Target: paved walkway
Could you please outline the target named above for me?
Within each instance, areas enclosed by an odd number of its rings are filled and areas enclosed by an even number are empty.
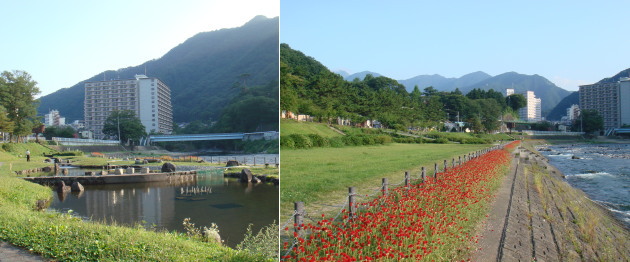
[[[0,241],[0,262],[34,262],[47,261],[40,257],[20,248],[14,246],[6,242]]]

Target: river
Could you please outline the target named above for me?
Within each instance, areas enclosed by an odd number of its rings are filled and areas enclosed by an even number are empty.
[[[600,203],[611,211],[620,220],[630,227],[630,144],[574,144],[570,145],[558,145],[538,147],[537,149],[549,159],[551,164],[556,167],[565,174],[567,182],[574,187],[580,189],[586,193],[591,199]]]

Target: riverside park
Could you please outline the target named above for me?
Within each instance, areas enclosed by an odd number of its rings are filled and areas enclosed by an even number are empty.
[[[0,248],[0,260],[15,261],[275,261],[277,256],[278,172],[278,154],[252,155],[208,155],[189,153],[174,153],[161,150],[125,151],[117,147],[99,146],[99,152],[88,146],[68,149],[42,142],[3,143],[0,152],[0,238],[3,242]],[[27,149],[31,155],[28,163],[25,154]],[[175,170],[165,170],[164,166],[172,166]]]
[[[281,195],[281,261],[452,261],[458,260],[483,261],[629,261],[630,234],[626,225],[615,217],[609,209],[569,183],[562,171],[550,164],[548,159],[535,149],[546,144],[596,143],[577,137],[549,137],[542,139],[522,134],[477,135],[473,134],[428,132],[413,135],[385,133],[339,126],[283,120],[281,127],[282,186]]]

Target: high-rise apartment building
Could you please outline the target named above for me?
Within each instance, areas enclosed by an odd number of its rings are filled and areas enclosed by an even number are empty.
[[[157,78],[140,75],[136,75],[135,79],[86,82],[85,87],[84,114],[85,128],[93,132],[94,138],[101,139],[105,137],[102,131],[104,123],[107,118],[112,111],[121,110],[130,110],[135,112],[144,126],[147,133],[155,133],[172,134],[172,112],[170,88]]]
[[[624,125],[630,125],[630,78],[622,78],[616,82],[599,83],[588,85],[583,85],[579,87],[580,107],[583,110],[592,109],[597,110],[604,121],[604,129],[614,128],[618,128]]]
[[[534,91],[527,91],[521,94],[525,97],[527,102],[525,107],[519,109],[519,118],[524,121],[533,122],[537,122],[542,120],[541,99],[536,97]],[[506,96],[510,95],[515,94],[515,90],[510,88],[511,89],[506,89]]]
[[[44,122],[45,126],[61,126],[65,125],[65,118],[61,116],[58,110],[50,110],[49,113],[44,115]]]

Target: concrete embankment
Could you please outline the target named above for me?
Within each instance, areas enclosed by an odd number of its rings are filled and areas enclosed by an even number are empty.
[[[630,232],[604,208],[592,201],[581,191],[572,187],[564,180],[561,172],[549,164],[547,159],[533,149],[529,150],[521,147],[514,152],[514,161],[510,172],[500,188],[487,220],[479,231],[482,237],[479,242],[479,249],[473,256],[473,261],[630,261]]]

